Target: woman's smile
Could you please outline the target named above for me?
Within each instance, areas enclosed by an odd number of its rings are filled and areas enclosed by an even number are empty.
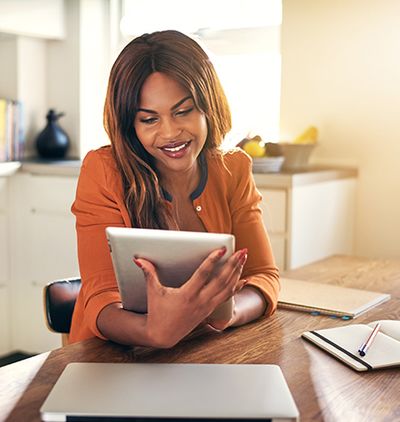
[[[169,157],[172,158],[182,158],[188,150],[189,146],[190,148],[191,141],[187,141],[189,142],[178,142],[165,145],[159,148]]]

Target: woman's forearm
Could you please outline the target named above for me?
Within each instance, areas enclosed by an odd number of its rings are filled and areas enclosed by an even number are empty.
[[[235,308],[234,313],[235,313],[233,322],[230,326],[240,326],[257,319],[264,314],[266,310],[267,304],[261,292],[257,288],[250,286],[246,286],[235,295]]]
[[[148,335],[146,323],[147,318],[145,314],[140,314],[127,311],[118,303],[114,303],[105,307],[100,313],[97,319],[97,327],[103,336],[117,343],[128,345],[155,346],[155,345]]]

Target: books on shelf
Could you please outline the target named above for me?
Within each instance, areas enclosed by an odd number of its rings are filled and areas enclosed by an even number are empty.
[[[354,318],[374,307],[390,299],[390,294],[369,291],[328,284],[285,278],[281,278],[281,290],[278,301],[278,307],[295,310],[310,312],[314,312],[327,315],[332,315],[340,317]]]
[[[365,371],[383,368],[396,367],[400,367],[400,321],[396,320],[384,320],[380,321],[375,321],[368,324],[353,324],[345,326],[312,331],[308,331],[302,334],[303,338],[309,341],[347,365],[357,371]],[[363,356],[359,353],[360,348],[370,336],[377,323],[380,323],[380,328],[368,349]]]
[[[22,102],[3,98],[0,98],[0,162],[15,161],[21,160],[23,156],[24,139],[23,122],[23,111]]]

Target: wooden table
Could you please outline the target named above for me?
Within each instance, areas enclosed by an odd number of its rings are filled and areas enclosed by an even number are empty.
[[[197,363],[267,363],[280,365],[299,409],[301,421],[400,421],[400,373],[398,369],[389,369],[364,373],[357,373],[314,346],[300,339],[302,331],[349,324],[353,322],[279,309],[271,318],[221,333],[202,334],[183,341],[171,350],[157,350],[145,348],[130,348],[94,339],[75,344],[33,357],[24,361],[0,368],[0,416],[13,422],[40,421],[39,409],[65,366],[71,362],[174,362]],[[299,269],[286,272],[284,276],[391,293],[391,300],[357,318],[357,322],[362,323],[382,319],[400,319],[400,260],[373,260],[339,256],[335,256]]]

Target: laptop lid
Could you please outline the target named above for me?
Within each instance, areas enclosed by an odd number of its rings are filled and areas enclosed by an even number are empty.
[[[64,370],[40,410],[43,421],[114,420],[138,420],[144,417],[146,421],[151,420],[188,418],[196,420],[234,420],[294,421],[298,420],[298,411],[279,366],[274,365],[184,364],[128,363],[70,363]]]

